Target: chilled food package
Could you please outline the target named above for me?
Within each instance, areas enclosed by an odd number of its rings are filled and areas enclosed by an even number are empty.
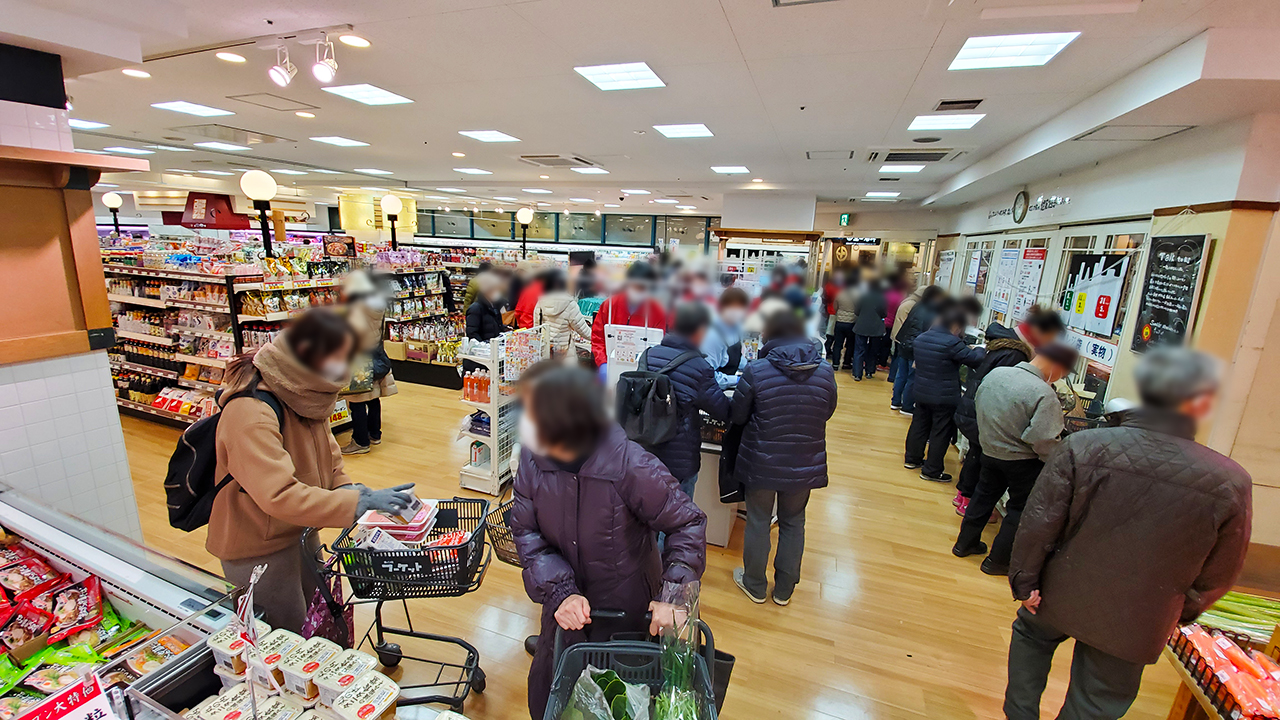
[[[119,684],[130,685],[141,677],[126,668],[118,668],[102,675],[102,681],[104,686],[109,686]]]
[[[224,691],[238,684],[244,683],[247,679],[247,673],[235,674],[222,665],[215,664],[214,669],[214,673],[219,677]]]
[[[340,653],[343,649],[335,643],[320,637],[313,637],[305,641],[288,653],[281,661],[279,667],[283,675],[285,690],[307,700],[315,699],[318,691],[313,679],[322,666]]]
[[[16,607],[0,627],[0,639],[6,651],[13,655],[32,642],[45,634],[53,621],[52,615],[33,607],[25,602]],[[14,658],[20,662],[27,658]]]
[[[313,679],[319,693],[319,703],[330,708],[338,696],[351,686],[355,681],[376,667],[379,663],[373,656],[357,650],[349,649],[343,651],[319,669]]]
[[[101,647],[121,633],[124,628],[122,623],[108,599],[104,596],[101,600],[102,616],[99,622],[86,628],[71,632],[66,638],[66,642],[70,645],[84,644],[95,649]]]
[[[358,526],[352,534],[351,538],[356,548],[379,551],[401,551],[409,549],[404,543],[392,536],[390,532],[380,527],[366,526]]]
[[[45,664],[24,678],[21,684],[35,691],[47,694],[51,694],[77,682],[81,679],[81,674],[75,666],[71,666],[55,664]]]
[[[379,672],[368,672],[358,679],[345,691],[335,699],[332,708],[340,720],[395,720],[396,711],[400,688],[396,683]]]
[[[45,590],[40,594],[29,599],[29,602],[35,607],[43,611],[52,613],[54,605],[54,597],[55,593],[64,588],[69,587],[72,583],[69,576],[63,576],[62,581],[58,584],[52,586]]]
[[[369,525],[377,527],[402,528],[409,526],[415,529],[433,521],[438,507],[438,500],[422,500],[415,497],[412,505],[398,512],[387,515],[372,510],[368,511],[356,522],[360,525]]]
[[[158,669],[189,647],[187,643],[173,636],[164,636],[148,644],[143,648],[130,655],[126,661],[127,666],[138,675],[145,675]]]
[[[0,568],[0,585],[14,605],[35,597],[63,581],[62,575],[47,564],[42,558],[34,557],[27,557]]]
[[[45,699],[43,695],[24,689],[13,689],[0,698],[0,720],[11,720]]]
[[[101,586],[99,578],[92,576],[54,592],[52,613],[54,621],[50,629],[50,642],[56,642],[64,639],[75,632],[93,627],[102,620],[103,614]]]
[[[39,557],[36,553],[26,546],[19,544],[13,544],[8,546],[0,546],[0,566],[5,566],[32,557]]]
[[[259,689],[251,695],[253,685],[246,683],[239,683],[227,689],[221,694],[203,701],[186,713],[188,720],[235,720],[253,717],[253,704],[256,702],[259,711],[258,720],[266,720],[265,712],[270,709],[279,714],[281,707],[270,701],[282,702],[278,696],[269,696]],[[294,706],[287,709],[297,709],[295,717],[301,715],[302,709]],[[292,705],[285,702],[286,707]]]
[[[259,640],[257,655],[251,652],[248,662],[251,679],[268,690],[273,690],[283,685],[283,677],[279,667],[281,659],[304,641],[301,636],[287,629],[277,628]],[[274,684],[268,679],[269,675],[274,680]]]
[[[216,664],[224,668],[234,675],[243,675],[246,669],[246,665],[243,656],[245,641],[240,633],[238,623],[232,623],[208,638],[207,644],[212,651]],[[271,627],[261,620],[254,620],[258,638],[265,638],[271,631]]]

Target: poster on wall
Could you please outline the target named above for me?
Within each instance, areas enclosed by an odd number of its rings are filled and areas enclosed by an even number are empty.
[[[992,294],[991,307],[994,311],[1006,314],[1010,312],[1010,305],[1015,291],[1019,265],[1020,251],[1015,248],[1002,250],[998,266],[996,270],[994,290]]]
[[[1037,303],[1039,287],[1047,254],[1047,250],[1043,248],[1029,248],[1023,250],[1021,260],[1019,264],[1014,300],[1011,314],[1014,320],[1020,322],[1026,318],[1028,310]]]
[[[1135,352],[1142,353],[1153,347],[1168,346],[1182,346],[1187,343],[1202,284],[1204,259],[1209,247],[1209,240],[1207,235],[1153,237],[1131,349]]]
[[[1066,287],[1062,297],[1062,309],[1066,315],[1066,324],[1071,328],[1088,332],[1106,338],[1112,337],[1119,310],[1119,302],[1123,292],[1129,260],[1129,255],[1089,253],[1071,255]]]
[[[973,287],[978,284],[981,262],[981,251],[975,250],[970,258],[966,276],[966,285]]]
[[[950,287],[955,262],[956,250],[947,250],[940,253],[938,269],[933,284],[937,285],[945,289]]]

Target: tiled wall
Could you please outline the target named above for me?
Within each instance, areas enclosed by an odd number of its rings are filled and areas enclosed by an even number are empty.
[[[0,367],[0,476],[5,484],[48,505],[141,542],[142,537],[127,456],[105,350],[85,354]]]
[[[64,110],[0,100],[0,145],[13,146],[49,150],[74,151],[71,129],[68,123],[68,112]]]

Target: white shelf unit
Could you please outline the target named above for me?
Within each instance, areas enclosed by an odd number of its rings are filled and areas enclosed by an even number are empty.
[[[461,487],[495,496],[500,494],[504,485],[512,479],[511,460],[516,433],[517,417],[515,386],[520,374],[532,363],[549,357],[549,345],[545,336],[545,326],[541,325],[531,329],[507,332],[489,342],[489,356],[477,355],[471,352],[460,354],[459,359],[469,361],[487,370],[491,379],[489,402],[461,399],[462,403],[469,408],[483,412],[490,418],[490,431],[488,436],[464,430],[460,439],[485,445],[489,450],[489,462],[482,465],[464,464],[459,473]],[[508,342],[529,340],[533,345],[531,356],[520,362],[513,358],[509,363],[507,355]],[[471,344],[468,350],[474,350],[477,344]]]

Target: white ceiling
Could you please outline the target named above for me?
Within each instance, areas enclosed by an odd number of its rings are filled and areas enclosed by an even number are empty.
[[[290,138],[242,154],[158,152],[148,157],[156,170],[240,166],[386,169],[395,175],[380,178],[330,175],[277,176],[319,200],[334,196],[330,186],[464,187],[478,199],[501,195],[561,203],[573,196],[617,203],[620,188],[644,188],[655,194],[622,202],[624,210],[657,212],[671,207],[646,202],[665,194],[692,196],[699,213],[718,211],[722,193],[739,189],[800,191],[839,201],[875,190],[896,189],[910,205],[934,193],[947,178],[1209,27],[1280,27],[1280,3],[1269,0],[1144,0],[1136,13],[982,20],[981,11],[994,7],[1063,5],[1062,0],[842,0],[777,8],[768,0],[386,0],[356,4],[339,0],[222,0],[217,3],[171,0],[187,10],[185,38],[154,29],[141,35],[149,79],[133,79],[113,69],[69,80],[77,118],[110,123],[109,130],[76,134],[77,147],[97,148],[130,142],[187,145],[200,138],[172,128],[210,122]],[[373,45],[366,50],[337,45],[338,84],[370,83],[415,100],[412,104],[370,107],[323,92],[311,76],[312,47],[289,45],[300,73],[288,89],[279,89],[265,77],[275,53],[248,45],[235,50],[249,59],[239,66],[215,59],[213,50],[167,57],[173,53],[336,24],[349,24]],[[946,67],[969,36],[1080,30],[1082,36],[1043,68],[949,72]],[[961,157],[891,183],[879,182],[878,163],[866,163],[867,148],[965,148]],[[646,61],[666,83],[666,88],[602,92],[572,70],[577,65]],[[940,99],[981,99],[986,118],[971,130],[912,134],[905,129],[915,115],[930,113]],[[530,167],[514,156],[537,153],[578,154],[606,167],[612,174],[596,176]],[[268,92],[317,108],[311,120],[229,99],[229,95]],[[151,103],[182,99],[234,111],[234,116],[204,119],[151,108]],[[705,122],[715,138],[666,140],[651,125]],[[457,134],[472,129],[496,129],[521,138],[520,143],[484,144]],[[371,143],[369,147],[339,149],[306,138],[337,134]],[[813,150],[854,150],[854,160],[807,160]],[[741,164],[752,170],[747,176],[717,176],[709,166]],[[479,167],[495,173],[481,178],[453,173],[452,167]],[[82,0],[41,0],[62,11],[75,12]],[[912,138],[931,133],[944,139],[936,145],[916,145]],[[553,195],[526,195],[525,187],[551,188]],[[867,203],[861,210],[888,210],[902,205]]]

